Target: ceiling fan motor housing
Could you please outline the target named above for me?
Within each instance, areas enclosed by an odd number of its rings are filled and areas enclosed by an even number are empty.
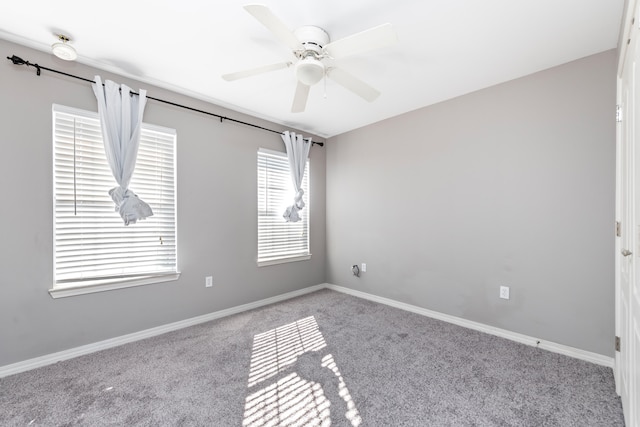
[[[323,55],[323,47],[330,42],[329,35],[321,28],[314,26],[303,26],[294,31],[295,36],[299,39],[305,50],[299,54],[300,59],[295,66],[295,73],[298,81],[308,86],[318,83],[323,77],[325,73],[325,69],[324,65],[320,60]]]
[[[294,34],[298,39],[307,51],[313,51],[320,55],[323,53],[322,48],[329,43],[330,39],[328,33],[320,27],[307,25],[300,27],[294,31]]]

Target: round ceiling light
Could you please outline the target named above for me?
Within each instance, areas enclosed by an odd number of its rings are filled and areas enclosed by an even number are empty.
[[[52,53],[57,57],[64,60],[69,61],[75,60],[77,57],[76,51],[71,45],[67,44],[70,40],[68,37],[61,34],[57,36],[60,42],[52,44]]]
[[[323,77],[325,73],[325,67],[318,59],[313,56],[308,56],[298,61],[295,65],[295,74],[298,81],[308,86],[311,86],[319,82]]]

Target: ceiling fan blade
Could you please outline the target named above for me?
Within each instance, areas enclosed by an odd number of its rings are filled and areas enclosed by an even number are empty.
[[[330,68],[327,74],[327,76],[345,88],[356,94],[369,102],[374,101],[380,94],[380,92],[342,69],[336,68]]]
[[[297,113],[305,111],[307,101],[310,88],[311,87],[299,82],[298,82],[295,93],[291,111],[293,113]]]
[[[301,43],[291,30],[264,5],[258,4],[250,4],[243,7],[277,37],[281,41],[287,45],[293,50],[305,50]]]
[[[222,75],[222,78],[227,81],[231,81],[235,80],[249,77],[268,72],[288,67],[293,64],[290,62],[283,62],[285,63],[280,63],[263,66],[255,68],[232,73]]]
[[[386,23],[335,41],[328,44],[324,47],[324,51],[331,57],[336,59],[355,54],[361,53],[386,46],[397,42],[397,36],[390,23]]]

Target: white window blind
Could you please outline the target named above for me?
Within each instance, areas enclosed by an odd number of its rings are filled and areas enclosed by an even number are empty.
[[[129,187],[151,206],[154,215],[133,225],[125,226],[108,192],[117,185],[105,157],[99,118],[95,113],[54,105],[53,109],[54,181],[54,274],[55,280],[54,289],[75,286],[87,281],[125,280],[138,277],[146,277],[177,272],[176,231],[176,202],[175,164],[176,130],[143,124],[135,171]]]
[[[302,185],[304,192],[303,200],[306,205],[300,212],[301,222],[286,222],[283,217],[286,207],[292,204],[295,194],[289,170],[288,160],[286,154],[264,149],[259,149],[258,154],[257,174],[258,178],[258,255],[257,259],[258,265],[267,265],[291,261],[298,261],[310,258],[309,243],[309,184],[308,180],[309,164],[308,159]]]

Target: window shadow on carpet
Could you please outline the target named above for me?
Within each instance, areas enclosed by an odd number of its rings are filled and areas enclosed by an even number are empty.
[[[248,427],[279,426],[329,426],[343,420],[355,427],[363,423],[344,380],[333,357],[327,350],[327,345],[314,317],[310,316],[254,336],[248,384],[249,391],[245,403],[243,426]]]

